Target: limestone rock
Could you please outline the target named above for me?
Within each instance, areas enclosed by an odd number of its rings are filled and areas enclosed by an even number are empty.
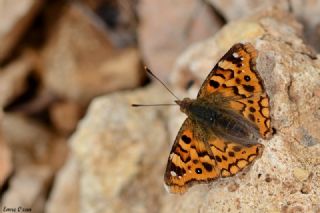
[[[8,191],[4,194],[1,205],[3,209],[4,207],[11,208],[16,208],[16,212],[18,212],[18,208],[21,207],[26,209],[30,212],[42,212],[45,202],[45,196],[49,188],[52,176],[51,170],[45,166],[30,166],[22,169],[18,171],[10,181],[10,187]]]
[[[0,134],[0,189],[2,189],[4,183],[7,179],[8,177],[11,173],[13,169],[11,156],[12,156],[11,150],[9,148],[5,140],[4,139],[2,134]]]
[[[178,59],[176,68],[171,78],[173,85],[184,94],[188,90],[188,96],[194,99],[203,80],[217,61],[235,42],[251,42],[259,52],[257,68],[264,82],[271,101],[272,126],[276,130],[271,140],[261,141],[266,147],[262,156],[245,174],[240,174],[234,177],[218,180],[208,186],[204,185],[192,187],[184,196],[176,196],[166,199],[163,211],[186,212],[190,209],[203,212],[279,212],[284,211],[316,212],[319,208],[320,179],[319,172],[320,152],[319,111],[320,97],[318,93],[320,86],[319,81],[320,61],[309,49],[301,38],[302,32],[301,25],[291,16],[280,10],[269,10],[248,18],[233,22],[227,25],[214,37],[191,47]],[[295,178],[301,174],[294,168],[303,168],[308,175],[303,175],[303,178]],[[240,186],[235,190],[229,190],[235,183]],[[175,118],[170,122],[175,124],[182,118]],[[173,118],[178,112],[174,111],[169,118]],[[174,129],[171,135],[176,135],[177,131],[173,128],[168,129]],[[186,200],[193,200],[187,203]]]
[[[0,41],[1,39],[0,48],[0,61],[8,57],[12,50],[15,46],[33,19],[36,15],[39,9],[43,3],[43,1],[35,0],[26,0],[22,1],[18,0],[0,0]]]
[[[138,5],[139,23],[138,33],[139,43],[146,65],[150,67],[160,78],[166,80],[172,68],[177,57],[187,46],[193,42],[201,40],[214,34],[223,24],[219,18],[215,15],[205,3],[201,1],[185,0],[172,1],[168,0],[163,1],[147,0],[141,0]]]
[[[71,140],[73,154],[79,164],[80,174],[80,211],[88,213],[93,212],[148,212],[153,211],[159,207],[162,199],[165,194],[162,175],[169,150],[169,146],[164,119],[165,114],[156,107],[135,108],[131,107],[131,103],[167,103],[168,99],[162,88],[152,86],[132,92],[124,92],[96,98],[90,106],[87,114],[81,122]]]
[[[227,1],[221,0],[209,0],[215,9],[219,11],[224,18],[229,21],[235,20],[255,13],[259,10],[267,8],[276,7],[285,10],[295,16],[303,24],[305,40],[315,49],[319,51],[320,49],[319,29],[320,23],[320,2],[312,0],[297,0],[283,1],[271,0],[267,1],[261,0],[231,0]]]
[[[27,77],[31,74],[31,71],[33,67],[33,63],[31,58],[25,55],[24,56],[20,58],[12,63],[1,69],[0,78],[0,90],[1,94],[0,101],[0,105],[2,108],[8,105],[12,101],[20,95],[26,90],[26,81]]]
[[[87,8],[79,3],[71,3],[59,21],[56,28],[43,52],[44,58],[44,66],[47,74],[45,76],[45,83],[48,89],[55,94],[60,97],[81,103],[85,105],[94,97],[101,94],[119,89],[133,88],[141,83],[142,79],[142,74],[140,64],[140,57],[136,48],[132,47],[121,48],[116,39],[103,26],[100,19]]]
[[[266,141],[261,140],[265,147],[262,157],[249,169],[231,178],[220,179],[209,184],[192,186],[184,195],[168,195],[162,186],[164,171],[171,145],[185,116],[176,108],[167,109],[157,108],[131,108],[130,103],[167,103],[173,100],[163,89],[153,85],[134,91],[128,91],[111,94],[95,99],[71,139],[72,153],[79,169],[79,208],[81,212],[214,212],[319,212],[320,174],[320,135],[319,130],[320,80],[320,61],[302,40],[302,25],[285,11],[275,9],[261,12],[250,17],[229,23],[213,37],[193,45],[180,56],[170,78],[173,89],[179,97],[188,96],[194,99],[201,84],[219,58],[236,42],[250,42],[258,51],[257,68],[263,80],[271,102],[271,115],[274,134],[270,140]]]
[[[50,107],[50,116],[52,121],[54,125],[60,133],[65,134],[69,134],[73,131],[75,130],[77,124],[81,117],[82,113],[82,109],[77,103],[69,101],[61,101],[59,102],[53,103]]]
[[[76,213],[80,212],[79,193],[79,171],[78,166],[74,158],[69,158],[67,162],[64,166],[59,172],[58,176],[55,181],[53,186],[53,190],[50,195],[50,197],[45,207],[45,212],[48,213],[65,212],[72,213]]]

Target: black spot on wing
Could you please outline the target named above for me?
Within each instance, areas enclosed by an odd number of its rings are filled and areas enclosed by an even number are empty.
[[[185,135],[184,134],[181,138],[184,143],[189,144],[191,143],[191,138]]]
[[[248,92],[254,92],[255,89],[254,86],[248,85],[243,85],[243,88]]]
[[[211,172],[213,168],[211,164],[204,162],[202,164],[205,169],[209,172]]]

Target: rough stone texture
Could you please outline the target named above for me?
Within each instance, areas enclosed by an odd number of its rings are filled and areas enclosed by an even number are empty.
[[[55,30],[43,53],[44,57],[44,66],[47,73],[45,77],[45,83],[49,90],[58,96],[81,103],[86,104],[95,96],[118,89],[132,88],[140,84],[142,79],[139,54],[136,48],[132,47],[123,48],[119,48],[116,39],[112,37],[95,14],[83,5],[76,3],[71,3],[59,21]]]
[[[0,107],[4,107],[12,101],[18,96],[22,94],[26,89],[26,80],[27,76],[31,73],[31,69],[33,68],[33,63],[31,58],[26,55],[24,55],[24,56],[15,61],[16,62],[11,63],[4,68],[0,69],[0,94],[1,92],[0,101]]]
[[[52,176],[51,170],[45,166],[28,166],[30,167],[25,167],[17,172],[14,176],[10,181],[10,190],[5,193],[2,199],[0,204],[3,209],[3,207],[12,208],[16,208],[18,213],[18,207],[20,207],[33,210],[30,212],[42,212],[44,207],[45,201],[45,196],[50,185],[49,184],[51,180]]]
[[[65,157],[67,153],[66,146],[62,139],[57,138],[47,129],[42,126],[38,123],[27,118],[23,116],[21,116],[7,113],[3,115],[1,125],[4,137],[10,147],[15,153],[13,156],[13,160],[15,165],[15,169],[19,169],[29,165],[38,164],[49,164],[52,169],[54,170],[58,168],[63,164]]]
[[[61,170],[56,178],[53,186],[53,190],[50,195],[50,197],[45,207],[45,212],[48,213],[66,212],[71,213],[76,213],[80,212],[79,205],[79,171],[78,166],[76,162],[73,158],[69,158],[67,162]]]
[[[82,110],[80,106],[74,102],[69,101],[63,101],[65,102],[60,101],[53,104],[50,108],[50,116],[52,121],[54,125],[60,133],[68,135],[68,134],[72,133],[75,129],[79,120],[80,120],[82,113],[83,115]]]
[[[267,7],[274,6],[275,6],[282,9],[288,10],[289,8],[289,1],[283,1],[271,0],[267,1],[261,0],[226,0],[228,1],[220,0],[208,0],[223,16],[225,18],[230,21],[230,20],[234,20],[250,15],[255,14],[257,11]]]
[[[81,122],[71,140],[73,152],[79,164],[80,174],[80,212],[90,213],[91,212],[148,212],[153,211],[158,208],[165,193],[162,176],[169,148],[168,138],[166,132],[166,125],[163,118],[165,116],[160,109],[155,107],[135,108],[129,106],[133,103],[167,103],[168,99],[166,95],[157,96],[156,94],[163,93],[163,89],[155,86],[132,92],[125,92],[98,98],[93,101],[86,116]]]
[[[320,151],[319,112],[320,97],[319,93],[320,87],[320,61],[308,49],[301,38],[301,26],[288,14],[277,10],[265,12],[247,19],[231,23],[224,28],[213,38],[190,47],[178,60],[176,69],[172,76],[172,84],[177,86],[176,90],[185,91],[191,80],[195,82],[189,90],[189,97],[195,97],[199,87],[208,72],[222,55],[236,42],[251,42],[259,51],[257,67],[265,83],[271,102],[272,124],[276,132],[271,140],[262,142],[266,147],[261,159],[256,162],[246,174],[214,182],[208,186],[196,186],[183,196],[174,196],[168,199],[162,212],[185,212],[191,209],[202,212],[316,212],[320,210],[320,169],[319,165],[320,159],[319,155]],[[171,121],[175,123],[181,118]],[[175,135],[176,129],[170,134]],[[190,199],[194,202],[185,202]]]
[[[0,46],[0,62],[11,53],[9,52],[14,48],[16,44],[23,34],[37,13],[43,2],[44,1],[38,0],[22,0],[24,1],[16,0],[0,0],[0,41],[1,39]]]
[[[210,9],[203,1],[184,0],[172,1],[170,0],[158,1],[143,0],[139,2],[138,10],[139,16],[139,25],[138,32],[139,44],[145,61],[143,62],[148,66],[162,79],[166,80],[172,68],[177,57],[190,43],[204,39],[214,34],[223,24],[221,21]]]
[[[320,2],[316,0],[293,0],[285,1],[271,0],[267,1],[261,0],[209,0],[213,7],[217,9],[224,18],[229,21],[234,20],[256,13],[258,10],[269,7],[275,7],[280,8],[289,12],[293,15],[303,24],[304,30],[303,32],[307,42],[315,49],[319,51],[320,49],[320,35],[319,31],[320,21]]]
[[[13,168],[11,158],[12,153],[3,137],[2,132],[0,135],[0,188],[1,190],[4,183],[7,179],[8,177],[11,173]]]
[[[251,168],[234,177],[218,180],[210,184],[193,186],[185,195],[171,195],[164,192],[163,183],[163,175],[170,147],[185,116],[176,108],[131,108],[130,103],[166,103],[174,99],[162,89],[153,85],[133,92],[128,91],[101,97],[94,100],[86,116],[71,139],[72,150],[80,170],[80,190],[79,208],[81,212],[224,212],[320,212],[320,131],[320,116],[319,112],[320,98],[320,61],[304,43],[302,39],[302,26],[289,14],[276,9],[265,11],[251,17],[230,23],[212,38],[191,46],[178,60],[170,80],[179,97],[187,96],[194,98],[202,82],[217,61],[235,42],[251,42],[259,51],[257,66],[271,100],[272,125],[275,131],[271,140],[261,142],[266,146],[263,155]],[[170,111],[169,116],[165,113]]]

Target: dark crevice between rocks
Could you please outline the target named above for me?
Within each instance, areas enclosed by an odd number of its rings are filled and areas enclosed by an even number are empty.
[[[31,71],[28,75],[25,80],[26,88],[24,92],[24,93],[17,97],[6,106],[4,107],[4,111],[6,112],[10,112],[17,111],[21,106],[30,101],[37,95],[39,90],[40,84],[40,79],[38,75],[37,75],[35,71]]]
[[[12,171],[11,173],[4,182],[2,186],[0,188],[0,203],[2,203],[3,198],[4,194],[8,191],[10,184],[10,180],[11,182],[13,175],[14,177],[15,171]]]
[[[49,110],[46,103],[45,105],[40,108],[33,103],[39,96],[39,91],[41,90],[42,84],[41,79],[37,72],[36,71],[32,71],[26,76],[25,81],[26,88],[22,94],[18,96],[8,104],[4,107],[4,112],[9,113],[13,113],[18,112],[28,116],[34,119],[44,123],[50,126],[50,121]]]
[[[44,200],[49,200],[50,197],[52,193],[54,186],[55,178],[57,177],[53,177],[49,182],[48,185],[47,190],[44,197],[46,199]]]
[[[60,18],[60,17],[55,14],[64,14],[60,11],[63,10],[68,0],[58,0],[54,1],[45,1],[39,10],[40,12],[35,16],[25,32],[20,36],[20,40],[18,40],[13,48],[10,52],[7,57],[0,61],[0,68],[6,66],[23,54],[26,49],[41,49],[47,42],[49,32],[54,29],[56,24]]]
[[[93,9],[96,15],[101,19],[105,26],[108,30],[109,35],[115,45],[120,48],[123,48],[137,44],[137,34],[136,30],[138,21],[136,8],[135,6],[137,1],[136,0],[132,1],[122,1],[120,4],[119,1],[103,1],[97,4]]]
[[[211,4],[204,0],[203,1],[203,3],[207,5],[211,11],[216,17],[221,24],[221,26],[222,26],[228,23],[227,19],[224,16],[220,11]]]

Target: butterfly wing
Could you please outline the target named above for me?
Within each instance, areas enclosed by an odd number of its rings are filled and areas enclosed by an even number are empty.
[[[209,143],[217,165],[219,169],[221,177],[227,177],[232,176],[236,174],[245,168],[251,165],[256,159],[260,157],[263,151],[264,146],[261,144],[256,144],[244,145],[227,141],[221,138],[213,138],[207,142]]]
[[[228,142],[221,138],[216,137],[213,132],[207,133],[211,130],[205,130],[195,123],[191,119],[187,118],[183,124],[177,136],[169,156],[168,162],[164,178],[166,185],[171,193],[184,193],[191,186],[196,183],[206,183],[214,180],[220,177],[228,177],[236,174],[246,167],[253,163],[255,159],[261,155],[264,146],[260,144],[249,145],[247,146],[235,143]],[[210,135],[209,138],[203,135]]]
[[[184,122],[176,138],[169,156],[168,162],[164,178],[166,184],[170,192],[175,193],[184,193],[189,187],[195,183],[205,183],[214,180],[220,176],[220,172],[212,155],[210,149],[209,151],[207,147],[202,136],[202,131],[199,126],[195,125],[191,119],[187,118]]]
[[[267,138],[271,132],[269,98],[265,91],[263,83],[256,69],[256,64],[257,52],[253,46],[248,43],[244,44],[238,43],[233,46],[218,62],[205,80],[198,94],[198,98],[215,101],[219,98],[223,101],[227,108],[235,111],[239,113],[250,122],[254,123],[258,127],[260,134],[263,138]]]

